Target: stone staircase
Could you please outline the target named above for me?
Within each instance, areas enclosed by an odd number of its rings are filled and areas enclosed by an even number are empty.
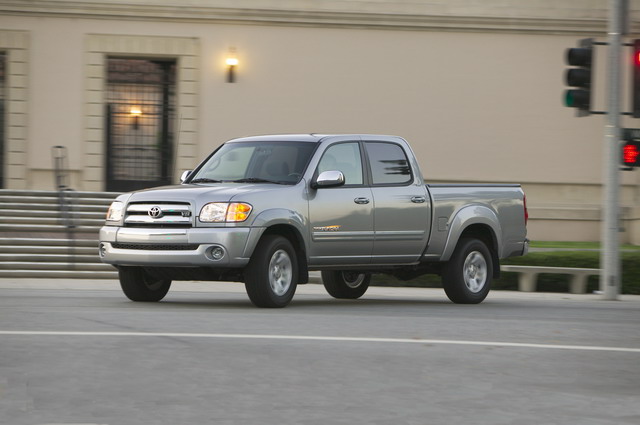
[[[61,211],[58,191],[30,191],[0,190],[0,278],[62,278],[117,279],[117,272],[112,266],[101,263],[97,252],[99,228],[103,225],[107,209],[118,193],[65,191],[65,198],[69,206],[67,211]]]

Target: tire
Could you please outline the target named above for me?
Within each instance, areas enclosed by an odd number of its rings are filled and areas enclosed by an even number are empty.
[[[298,265],[295,250],[287,238],[277,235],[266,235],[259,242],[245,270],[244,277],[246,291],[252,303],[257,307],[272,308],[281,308],[287,306],[295,294],[298,278]]]
[[[463,238],[458,243],[450,260],[445,266],[442,275],[442,281],[444,289],[448,297],[452,302],[462,304],[477,304],[483,301],[489,293],[493,275],[493,262],[491,254],[485,243],[477,239],[469,238]]]
[[[363,273],[348,271],[322,271],[322,280],[325,288],[330,295],[338,299],[356,299],[361,297],[368,289],[371,279],[371,275],[368,273]]]
[[[164,298],[170,288],[172,281],[155,279],[145,272],[143,268],[139,267],[121,267],[119,269],[119,279],[121,287],[124,293],[130,300],[140,302],[157,302]]]

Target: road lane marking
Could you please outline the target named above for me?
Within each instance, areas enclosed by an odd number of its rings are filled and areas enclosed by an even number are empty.
[[[11,336],[66,336],[75,337],[79,336],[96,337],[170,337],[214,339],[249,339],[307,341],[344,342],[382,343],[399,344],[423,344],[504,347],[587,351],[598,351],[640,353],[640,348],[573,345],[501,342],[487,341],[444,340],[432,339],[420,339],[361,337],[315,336],[294,335],[246,334],[198,333],[136,332],[111,332],[55,331],[6,331],[0,330],[0,335]]]

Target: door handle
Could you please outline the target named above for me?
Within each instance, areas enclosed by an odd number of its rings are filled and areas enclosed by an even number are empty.
[[[422,203],[426,202],[426,198],[422,196],[414,196],[411,198],[411,202],[416,203]]]
[[[367,198],[363,197],[357,197],[359,198],[355,198],[354,201],[357,204],[367,204],[371,201]]]

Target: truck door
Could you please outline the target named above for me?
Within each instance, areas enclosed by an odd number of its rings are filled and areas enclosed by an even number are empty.
[[[417,179],[412,170],[407,154],[401,145],[392,142],[366,141],[365,145],[371,172],[371,186],[375,205],[374,220],[375,236],[372,259],[373,263],[407,263],[417,261],[427,244],[430,229],[431,203],[425,185]]]
[[[310,192],[309,209],[311,240],[310,249],[310,264],[369,264],[373,247],[373,199],[371,189],[365,185],[362,156],[359,141],[337,143],[327,148],[323,154],[316,170],[316,176],[323,171],[341,171],[345,177],[345,184],[338,187],[312,189]]]

